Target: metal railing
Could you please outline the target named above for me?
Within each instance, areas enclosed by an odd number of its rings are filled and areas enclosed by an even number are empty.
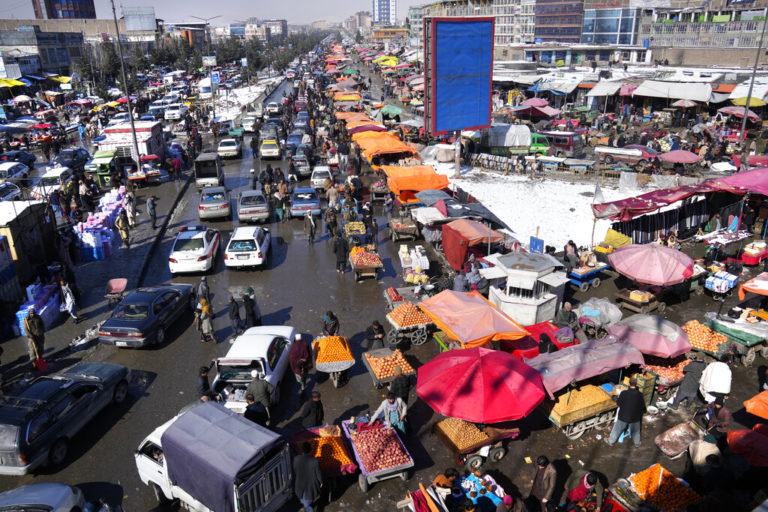
[[[653,46],[702,47],[740,48],[758,47],[760,31],[762,21],[734,21],[730,22],[693,22],[659,23],[641,24],[638,39],[653,39]]]

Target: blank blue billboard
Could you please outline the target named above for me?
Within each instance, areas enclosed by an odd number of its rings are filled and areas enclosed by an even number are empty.
[[[425,122],[434,135],[458,130],[484,128],[491,124],[492,71],[493,67],[494,18],[478,17],[464,18],[425,18],[425,92],[427,99],[425,106]]]

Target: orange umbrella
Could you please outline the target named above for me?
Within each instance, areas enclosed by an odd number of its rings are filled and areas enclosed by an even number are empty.
[[[768,419],[768,391],[764,391],[745,401],[744,404],[747,412],[756,416],[766,419]]]

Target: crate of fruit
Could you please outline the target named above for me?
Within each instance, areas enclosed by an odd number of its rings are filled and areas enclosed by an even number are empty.
[[[362,247],[355,247],[350,251],[349,260],[353,270],[364,269],[376,269],[383,268],[383,263],[379,256],[374,252],[368,251]]]
[[[629,477],[632,489],[642,500],[656,509],[668,512],[676,512],[685,510],[692,505],[701,502],[701,497],[684,482],[657,463],[650,467]]]
[[[315,364],[316,370],[326,373],[338,372],[343,371],[353,366],[355,362],[352,352],[347,339],[339,336],[328,336],[314,341],[312,345],[316,359]]]
[[[432,322],[429,316],[425,313],[416,305],[410,302],[404,302],[398,306],[386,315],[388,322],[396,329],[400,329],[424,327]]]
[[[460,454],[470,452],[494,442],[489,435],[474,424],[458,418],[446,418],[435,424],[433,430],[436,436],[452,451],[456,454]]]
[[[693,350],[708,354],[718,359],[720,359],[727,354],[731,346],[731,342],[726,335],[717,332],[696,320],[692,320],[683,324],[682,328],[688,337]]]
[[[362,491],[367,492],[371,483],[391,478],[399,477],[405,481],[408,477],[408,469],[414,466],[414,461],[402,442],[395,429],[378,424],[368,427],[366,422],[362,422],[353,424],[350,420],[344,420],[341,425],[345,435],[349,440],[356,460],[361,472],[359,476],[359,484]]]
[[[303,442],[309,442],[311,447],[310,454],[318,460],[323,473],[328,475],[354,474],[357,470],[357,466],[354,462],[352,456],[345,439],[342,435],[340,427],[336,425],[327,425],[300,431],[293,435],[290,440],[295,453],[301,453],[300,449]]]
[[[394,350],[386,348],[368,351],[363,354],[363,362],[366,368],[371,375],[374,385],[379,388],[395,379],[394,372],[396,367],[401,367],[404,376],[416,375],[416,371],[406,359],[399,349]]]
[[[608,393],[599,386],[591,385],[585,385],[578,388],[560,393],[556,398],[549,413],[550,420],[556,425],[560,427],[596,416],[617,407],[616,403]]]

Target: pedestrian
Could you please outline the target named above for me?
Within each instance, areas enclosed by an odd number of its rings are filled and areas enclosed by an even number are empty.
[[[464,292],[468,291],[469,288],[467,280],[465,271],[463,269],[455,276],[453,283],[453,291]]]
[[[310,347],[306,340],[304,340],[300,334],[296,334],[294,342],[291,346],[289,354],[289,361],[292,372],[293,372],[300,387],[299,394],[305,390],[308,373],[312,366],[312,355]]]
[[[197,391],[200,398],[206,396],[210,399],[215,400],[215,394],[212,390],[208,378],[208,374],[210,370],[216,362],[216,358],[211,360],[208,366],[200,366],[197,382]]]
[[[254,136],[251,137],[250,144],[251,152],[252,156],[255,160],[258,154],[258,137],[254,135]]]
[[[340,321],[333,311],[329,310],[323,315],[321,324],[322,328],[322,331],[325,336],[335,336],[339,333],[340,327]]]
[[[316,228],[316,223],[311,211],[312,210],[308,210],[305,217],[304,222],[304,231],[308,236],[308,240],[309,244],[313,244],[315,236]]]
[[[375,218],[371,218],[370,231],[371,242],[375,248],[378,248],[378,234],[379,228],[377,220]]]
[[[274,197],[275,210],[277,217],[277,222],[282,222],[284,215],[284,210],[283,197],[279,192],[275,192]]]
[[[156,229],[156,216],[157,218],[156,209],[156,205],[155,200],[156,202],[157,197],[153,195],[150,195],[147,200],[146,203],[147,214],[149,215],[151,219],[152,229]]]
[[[274,386],[266,380],[264,374],[256,370],[252,370],[251,373],[252,380],[248,385],[246,389],[246,394],[252,394],[255,402],[261,403],[267,411],[268,418],[271,418],[271,412],[270,407],[272,394],[274,391]]]
[[[197,287],[196,292],[196,298],[199,300],[204,299],[210,302],[210,294],[206,276],[202,276],[200,282]]]
[[[182,166],[183,168],[182,162],[178,156],[179,155],[175,155],[171,162],[171,165],[177,181],[181,181]]]
[[[635,447],[639,448],[641,445],[641,435],[642,417],[646,409],[646,405],[643,395],[637,388],[637,382],[635,378],[629,379],[629,388],[619,394],[617,402],[619,407],[617,417],[609,437],[606,441],[609,446],[613,446],[616,442],[621,434],[628,428]]]
[[[333,250],[336,256],[336,267],[337,273],[345,273],[346,269],[346,265],[349,248],[347,241],[342,234],[338,233],[334,239]]]
[[[404,375],[401,366],[395,366],[394,371],[394,379],[389,386],[389,390],[394,393],[396,397],[402,399],[407,405],[408,401],[411,384],[409,377]]]
[[[388,227],[391,223],[391,218],[393,213],[394,203],[394,198],[392,192],[389,192],[386,196],[384,201],[385,211],[388,221]]]
[[[322,426],[324,423],[324,414],[323,405],[321,401],[321,393],[318,391],[313,391],[311,395],[311,400],[306,403],[303,408],[300,417],[301,424],[306,430],[317,426]]]
[[[213,314],[211,306],[208,300],[202,297],[196,309],[196,318],[201,334],[201,342],[206,342],[212,339],[215,341],[212,321],[213,317]]]
[[[287,193],[282,196],[281,204],[283,211],[283,217],[282,222],[287,222],[291,216],[290,207],[290,198]]]
[[[554,489],[557,477],[556,471],[546,456],[542,455],[536,459],[536,472],[534,478],[530,481],[531,485],[531,491],[528,499],[532,506],[528,508],[533,512],[536,506],[543,512],[551,511],[555,508],[550,502]]]
[[[116,221],[115,220],[115,225],[126,248],[130,249],[130,240],[129,221],[125,209],[122,209]]]
[[[244,294],[242,297],[245,314],[245,328],[247,329],[251,327],[262,325],[261,317],[257,302],[251,298],[250,294]]]
[[[228,298],[228,314],[231,324],[233,331],[233,335],[238,335],[242,332],[241,325],[242,321],[240,315],[240,310],[239,305],[231,294]]]
[[[367,328],[366,333],[366,337],[368,341],[368,350],[371,350],[384,348],[384,343],[385,331],[382,325],[378,320],[374,320],[371,325]]]
[[[337,220],[335,208],[329,205],[325,213],[325,222],[329,237],[333,238],[336,236],[337,226]]]
[[[576,469],[566,481],[560,508],[563,510],[586,510],[586,504],[594,501],[597,507],[596,510],[602,510],[604,488],[595,472],[582,469]]]
[[[368,425],[372,425],[381,415],[384,424],[388,427],[395,428],[403,435],[405,435],[405,420],[407,412],[407,404],[400,398],[396,396],[393,392],[389,391],[386,396],[377,409],[371,416]]]
[[[683,369],[684,376],[679,386],[676,394],[670,408],[676,411],[680,405],[685,399],[687,409],[695,404],[698,394],[699,383],[702,374],[706,366],[704,362],[694,355],[687,365]]]
[[[253,394],[248,394],[245,396],[247,405],[243,415],[245,419],[247,419],[263,427],[267,427],[268,417],[266,410],[262,404],[258,402],[255,402]]]
[[[295,478],[294,487],[294,493],[301,503],[305,512],[314,512],[313,503],[317,498],[323,485],[322,473],[320,469],[319,461],[311,455],[312,447],[308,441],[304,441],[301,445],[301,454],[294,457],[293,466]]]
[[[34,306],[29,306],[28,311],[28,315],[24,318],[23,323],[24,333],[26,334],[28,342],[28,350],[30,361],[34,361],[39,357],[43,356],[45,344],[45,326],[43,320],[37,313]]]
[[[62,300],[61,307],[61,311],[67,311],[73,320],[75,324],[79,323],[80,319],[77,314],[76,307],[76,302],[74,294],[68,283],[63,279],[60,280],[61,300]]]
[[[133,193],[126,193],[123,200],[123,205],[126,211],[127,216],[129,223],[129,228],[134,228],[136,224],[136,214],[135,201]]]

